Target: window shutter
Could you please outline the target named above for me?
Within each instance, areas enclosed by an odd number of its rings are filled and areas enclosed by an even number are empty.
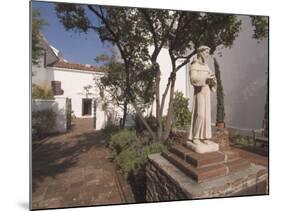
[[[51,84],[54,96],[55,95],[63,95],[64,94],[64,90],[61,89],[61,81],[52,81]]]

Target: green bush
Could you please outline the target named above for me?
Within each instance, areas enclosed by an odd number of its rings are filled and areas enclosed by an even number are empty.
[[[232,134],[230,138],[236,143],[242,145],[246,146],[251,145],[251,144],[248,137],[244,135],[237,133],[233,133],[235,134]]]
[[[107,142],[111,142],[110,141],[111,136],[119,131],[119,126],[115,125],[110,122],[109,121],[103,129],[102,128],[102,133],[105,138]]]
[[[144,147],[143,148],[141,157],[144,165],[147,161],[148,157],[148,155],[156,153],[158,153],[162,152],[165,148],[165,146],[163,144],[159,143],[153,143],[149,145]]]
[[[184,97],[183,93],[181,92],[176,91],[175,94],[174,103],[173,101],[174,111],[174,126],[178,128],[180,128],[185,127],[191,123],[191,117],[192,115],[188,108],[189,99]]]
[[[113,151],[114,155],[118,155],[122,151],[127,149],[133,142],[137,141],[137,137],[136,132],[131,130],[125,129],[122,130],[112,135],[110,139],[110,143],[109,145],[110,147]]]
[[[32,99],[54,99],[53,93],[52,89],[46,86],[47,87],[41,87],[35,84],[32,84]]]
[[[46,136],[52,132],[54,128],[56,119],[56,115],[54,111],[50,109],[46,109],[44,110],[32,112],[32,137],[35,138],[41,138]]]
[[[157,143],[151,143],[151,139],[147,136],[138,137],[135,130],[123,129],[112,135],[110,139],[109,146],[111,149],[115,160],[122,173],[123,173],[127,178],[129,174],[133,175],[137,175],[140,169],[146,165],[148,159],[148,155],[153,153],[157,153],[162,152],[165,147],[163,144]]]
[[[152,144],[145,146],[141,149],[137,149],[134,147],[129,147],[119,153],[116,157],[116,161],[121,170],[125,175],[126,176],[130,173],[134,174],[132,175],[137,175],[138,171],[143,167],[145,166],[148,160],[148,155],[161,152],[165,149],[164,145],[163,145],[159,143],[152,143]]]
[[[167,148],[171,147],[171,146],[176,144],[178,142],[174,139],[172,138],[168,138],[170,139],[166,140],[165,145]]]
[[[142,163],[141,157],[132,149],[131,148],[127,148],[121,152],[120,153],[116,158],[117,165],[119,166],[123,174],[124,173],[126,177],[129,173],[137,171],[140,167]]]
[[[135,120],[135,128],[137,132],[141,133],[146,130],[146,128],[142,121],[138,115],[136,115]],[[145,119],[146,121],[153,131],[156,131],[157,129],[157,121],[155,117],[153,116],[147,116],[149,117],[145,117]]]

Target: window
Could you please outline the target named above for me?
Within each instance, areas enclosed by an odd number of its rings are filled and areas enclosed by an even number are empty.
[[[51,82],[52,90],[54,95],[63,95],[64,94],[64,90],[61,89],[61,81],[53,81]]]
[[[91,115],[92,113],[92,99],[82,99],[82,114],[83,116],[87,115]]]

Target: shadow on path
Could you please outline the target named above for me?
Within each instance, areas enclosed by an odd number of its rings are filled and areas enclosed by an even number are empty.
[[[74,121],[75,126],[69,133],[59,135],[51,137],[39,147],[34,150],[32,154],[32,209],[84,206],[106,204],[118,204],[126,202],[122,196],[116,175],[116,169],[115,165],[112,161],[111,154],[102,137],[101,132],[93,130],[90,120],[85,119]]]

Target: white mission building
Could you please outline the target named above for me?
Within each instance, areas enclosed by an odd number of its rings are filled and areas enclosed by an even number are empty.
[[[47,40],[44,37],[44,43],[45,53],[36,65],[32,64],[32,83],[43,87],[47,86],[52,88],[55,98],[55,99],[66,98],[71,99],[72,110],[75,116],[79,118],[94,118],[95,129],[99,130],[104,127],[107,120],[107,113],[102,108],[102,103],[99,98],[99,91],[95,81],[105,74],[103,70],[94,66],[85,64],[78,64],[69,62],[62,57],[57,49],[48,44]],[[183,92],[186,97],[190,99],[189,106],[192,105],[192,101],[193,89],[189,82],[189,76],[188,65],[187,65],[177,72],[176,86],[174,90]],[[166,86],[171,70],[171,62],[167,51],[163,49],[158,57],[158,61],[162,71],[160,87],[160,93],[163,93],[164,89]],[[111,106],[112,113],[118,113],[121,118],[122,114],[117,110],[121,111],[117,107]],[[167,111],[168,105],[168,98],[167,96],[164,109],[164,115]],[[129,124],[131,123],[130,118],[128,118]],[[88,86],[88,90],[84,88]],[[153,108],[155,111],[155,103]]]

